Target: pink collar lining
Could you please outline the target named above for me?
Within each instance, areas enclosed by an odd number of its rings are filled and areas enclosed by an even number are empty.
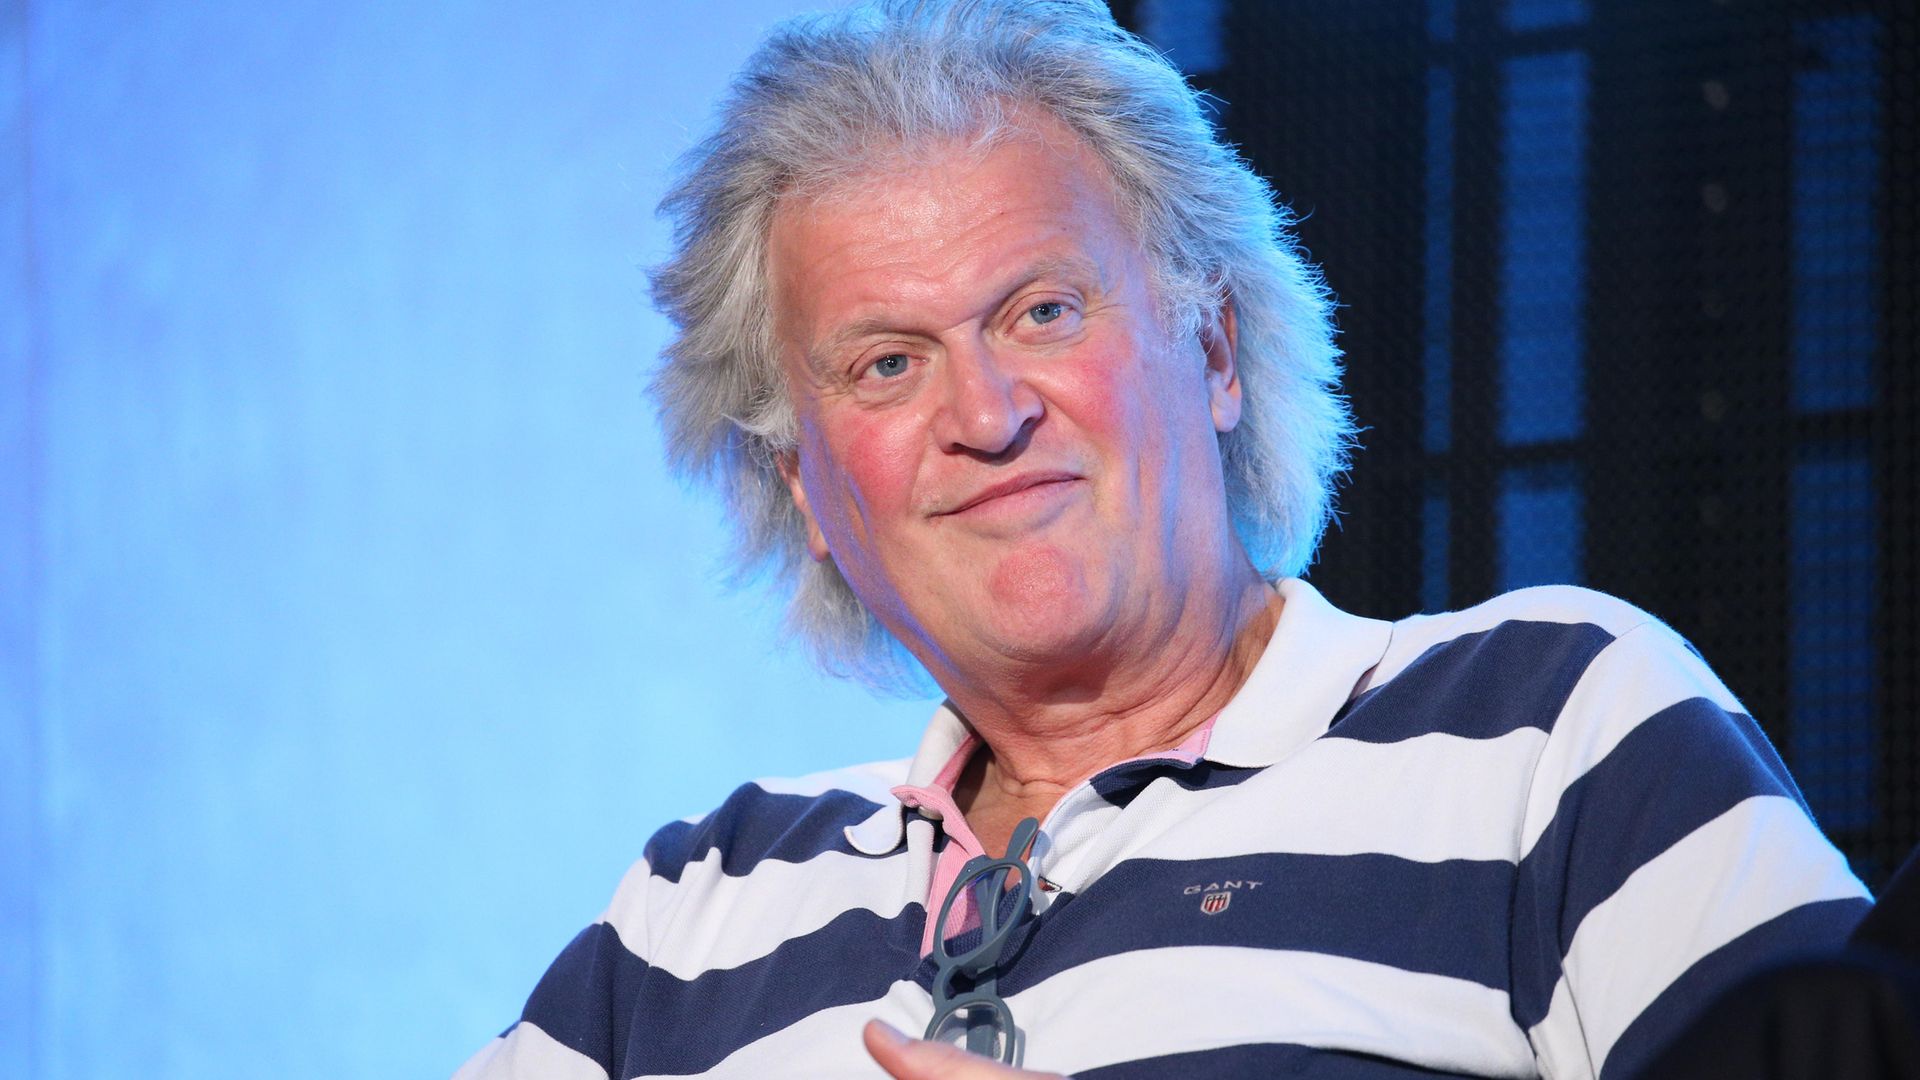
[[[937,859],[929,889],[921,951],[923,957],[931,954],[939,907],[968,860],[987,853],[958,807],[953,790],[962,772],[983,742],[971,729],[931,782],[925,785],[899,785],[890,790],[905,808],[919,810],[923,815],[941,823],[948,842]],[[1219,714],[1214,715],[1188,735],[1180,744],[1169,750],[1146,754],[1115,765],[1170,758],[1191,765],[1203,757]],[[958,922],[951,925],[949,937],[978,925],[980,918],[969,896],[956,904]]]

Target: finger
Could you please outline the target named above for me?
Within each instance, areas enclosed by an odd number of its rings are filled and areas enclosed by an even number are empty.
[[[863,1041],[868,1051],[878,1064],[895,1080],[936,1080],[938,1064],[929,1061],[919,1047],[934,1045],[912,1039],[892,1026],[876,1019],[869,1022],[863,1030]]]
[[[1040,1078],[1043,1074],[1012,1069],[998,1062],[972,1054],[950,1044],[912,1039],[882,1021],[875,1020],[868,1023],[863,1032],[863,1040],[870,1054],[896,1080],[1014,1080],[1018,1078]]]

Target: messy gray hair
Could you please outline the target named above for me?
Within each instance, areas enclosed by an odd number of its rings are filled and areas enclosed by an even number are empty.
[[[716,486],[734,518],[736,581],[770,572],[792,592],[787,624],[827,669],[881,686],[911,685],[920,675],[902,647],[859,601],[832,562],[810,559],[803,520],[776,468],[777,456],[796,447],[796,422],[776,355],[766,257],[770,223],[779,202],[856,175],[884,149],[909,150],[961,139],[993,140],[1014,108],[1042,109],[1079,135],[1109,172],[1122,211],[1147,251],[1164,325],[1183,336],[1197,333],[1204,317],[1230,299],[1236,315],[1243,408],[1238,427],[1219,438],[1234,530],[1257,568],[1273,578],[1303,572],[1330,517],[1334,479],[1345,467],[1355,428],[1342,395],[1329,296],[1317,269],[1305,262],[1268,185],[1220,140],[1197,94],[1159,53],[1116,25],[1101,0],[881,0],[846,12],[793,19],[775,28],[736,76],[712,132],[686,155],[659,212],[673,225],[672,253],[652,275],[654,301],[678,329],[651,384],[675,472]]]

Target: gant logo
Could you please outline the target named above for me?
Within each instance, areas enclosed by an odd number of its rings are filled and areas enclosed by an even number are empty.
[[[1200,908],[1202,913],[1210,916],[1222,913],[1229,907],[1235,890],[1244,889],[1250,891],[1259,887],[1263,883],[1255,880],[1227,880],[1213,883],[1191,885],[1183,888],[1183,896],[1201,895]]]

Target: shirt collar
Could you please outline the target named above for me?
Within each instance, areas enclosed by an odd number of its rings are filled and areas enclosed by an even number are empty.
[[[943,702],[934,715],[910,764],[903,787],[925,787],[931,784],[973,734],[950,704]],[[868,855],[884,855],[898,847],[904,836],[906,806],[896,798],[882,806],[866,819],[845,829],[845,837],[856,850]]]
[[[1277,587],[1285,603],[1273,634],[1245,683],[1219,714],[1205,752],[1206,759],[1232,767],[1265,767],[1323,734],[1384,655],[1391,639],[1392,623],[1352,615],[1335,608],[1312,585],[1297,579],[1284,579]]]
[[[1246,682],[1215,718],[1203,757],[1231,767],[1265,767],[1324,733],[1386,651],[1393,624],[1352,615],[1335,608],[1310,585],[1298,579],[1285,579],[1276,586],[1285,603],[1275,630]],[[913,758],[903,787],[924,787],[931,784],[973,734],[950,705],[944,702],[936,711]],[[895,850],[904,837],[906,807],[896,799],[844,832],[854,849],[875,857]]]

